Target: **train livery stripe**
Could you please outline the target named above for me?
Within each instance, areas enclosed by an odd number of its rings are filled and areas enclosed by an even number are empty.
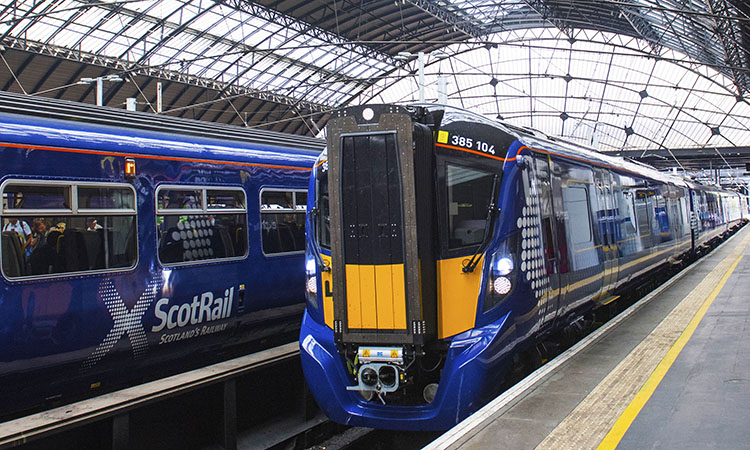
[[[438,299],[438,338],[440,339],[452,336],[469,329],[474,328],[477,311],[479,294],[482,278],[482,271],[466,272],[462,270],[466,256],[455,258],[437,261]],[[478,267],[482,267],[483,261],[483,256],[478,263]]]
[[[362,265],[346,264],[347,313],[348,327],[354,329],[406,330],[406,313],[404,263],[388,265]]]
[[[642,177],[643,174],[621,167],[610,165],[602,162],[594,161],[590,159],[582,158],[541,149],[539,148],[534,148],[523,145],[518,149],[517,153],[520,153],[522,150],[527,149],[532,151],[549,155],[553,155],[561,158],[573,160],[596,166],[618,171],[630,173]],[[590,182],[584,182],[588,184],[593,184]]]
[[[495,156],[490,154],[479,151],[469,149],[440,143],[433,144],[438,147],[465,152],[501,161],[512,161],[516,160],[516,157],[508,158]]]
[[[231,161],[188,158],[131,153],[111,152],[95,150],[77,149],[58,147],[52,147],[24,144],[4,143],[0,143],[0,147],[35,150],[97,155],[126,157],[157,160],[176,161],[199,163],[220,164],[240,166],[268,168],[291,170],[311,171],[312,167],[301,167],[277,165]]]

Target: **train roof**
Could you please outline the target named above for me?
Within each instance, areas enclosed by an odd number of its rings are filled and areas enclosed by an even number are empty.
[[[326,143],[321,139],[272,131],[254,129],[150,113],[98,106],[56,99],[11,93],[0,91],[0,113],[4,113],[43,118],[131,129],[149,132],[173,134],[258,145],[268,145],[320,152]]]
[[[707,186],[692,180],[687,180],[681,177],[662,172],[646,164],[615,156],[604,154],[586,146],[549,135],[533,128],[516,126],[503,121],[497,121],[467,110],[446,105],[420,104],[415,106],[423,107],[432,112],[442,111],[442,119],[453,117],[453,120],[473,120],[496,127],[513,136],[520,142],[528,147],[542,150],[571,159],[588,162],[609,168],[619,172],[637,174],[659,182],[698,189],[731,192],[735,192],[716,186]]]
[[[0,142],[13,143],[41,147],[77,148],[137,155],[155,154],[184,160],[250,162],[271,167],[306,168],[311,166],[324,147],[324,140],[303,136],[210,123],[146,113],[94,106],[71,102],[6,93],[0,93]]]

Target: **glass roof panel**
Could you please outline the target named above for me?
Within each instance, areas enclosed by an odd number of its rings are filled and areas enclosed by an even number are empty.
[[[500,33],[489,38],[498,47],[489,50],[484,46],[471,49],[461,43],[445,49],[451,56],[439,64],[428,61],[426,68],[427,79],[425,91],[428,102],[437,99],[437,80],[440,73],[449,74],[448,103],[458,106],[467,106],[489,117],[501,116],[513,124],[535,127],[546,133],[597,145],[603,152],[627,149],[690,148],[717,145],[750,145],[750,121],[737,119],[750,116],[750,106],[745,102],[737,103],[730,79],[672,50],[663,50],[658,59],[643,50],[647,47],[642,40],[590,31],[593,42],[550,41],[566,37],[556,30],[545,30]],[[417,101],[415,77],[405,75],[404,79],[393,83],[379,82],[380,88],[374,96],[369,92],[363,94],[358,101],[395,102]],[[515,38],[537,35],[540,39],[517,42]],[[713,136],[711,128],[721,125],[721,136]],[[625,128],[633,128],[630,136]],[[409,66],[414,71],[416,62]],[[733,144],[726,142],[728,136]]]
[[[306,79],[312,75],[341,80],[341,75],[359,78],[377,77],[394,68],[392,64],[383,61],[384,56],[355,44],[337,45],[336,36],[329,35],[330,42],[321,38],[325,33],[307,26],[291,27],[269,21],[221,3],[184,0],[162,0],[158,2],[96,2],[70,0],[48,5],[48,13],[37,16],[32,20],[15,21],[14,31],[30,26],[28,35],[42,42],[56,33],[54,43],[61,46],[75,47],[86,52],[153,66],[157,65],[191,75],[217,79],[256,89],[298,95],[330,104],[333,100],[347,98],[361,85],[367,85],[368,81],[354,79],[345,83],[310,84]],[[15,13],[21,15],[35,6],[33,0],[16,1]],[[8,31],[9,24],[0,22],[0,32]],[[69,17],[73,17],[73,23],[60,30]],[[85,13],[71,16],[78,9],[85,9]],[[0,4],[7,3],[12,0],[0,0]]]
[[[712,69],[699,64],[691,58],[712,58],[720,65],[721,42],[712,37],[717,24],[704,14],[679,14],[675,11],[706,11],[705,0],[636,0],[624,2],[581,3],[586,10],[621,9],[621,17],[611,17],[614,22],[626,15],[646,20],[664,48],[644,39],[592,30],[568,29],[565,34],[553,27],[535,28],[527,25],[543,23],[533,8],[535,1],[431,0],[463,25],[504,31],[487,37],[497,48],[477,43],[455,44],[444,49],[451,57],[441,61],[428,55],[427,99],[436,99],[438,74],[447,76],[449,103],[477,110],[490,117],[501,116],[516,124],[537,127],[548,133],[597,143],[602,151],[647,146],[699,147],[729,141],[737,145],[750,145],[750,105],[736,102],[732,82]],[[392,58],[310,25],[262,19],[249,12],[263,6],[249,2],[239,10],[223,2],[192,0],[128,1],[65,0],[58,2],[40,2],[36,0],[0,0],[12,13],[0,18],[0,32],[40,42],[46,42],[145,65],[162,65],[165,69],[338,107],[365,88],[354,102],[373,101],[402,102],[417,100],[414,59],[404,68],[396,68]],[[31,10],[34,19],[22,19]],[[681,48],[690,57],[669,48]],[[74,22],[61,29],[68,19]]]

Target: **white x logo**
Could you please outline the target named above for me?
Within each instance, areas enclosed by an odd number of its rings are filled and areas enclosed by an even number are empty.
[[[154,277],[141,295],[133,309],[129,311],[111,279],[104,280],[99,286],[99,296],[105,304],[114,322],[113,328],[108,333],[92,354],[84,361],[82,369],[85,370],[89,369],[99,362],[114,346],[121,338],[123,334],[127,334],[133,351],[134,357],[138,358],[144,354],[148,346],[146,334],[141,321],[144,314],[155,298],[161,284],[161,277]]]

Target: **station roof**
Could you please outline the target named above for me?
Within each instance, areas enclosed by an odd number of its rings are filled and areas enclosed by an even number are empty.
[[[405,102],[417,100],[418,52],[426,52],[426,100],[437,101],[438,78],[445,77],[447,102],[516,124],[592,144],[603,151],[638,152],[668,152],[672,149],[750,148],[750,6],[744,0],[343,0],[334,2],[321,0],[160,0],[156,1],[112,0],[0,0],[0,89],[95,103],[95,86],[84,79],[115,75],[125,81],[104,81],[104,105],[123,108],[127,97],[136,98],[138,110],[157,111],[156,82],[162,82],[162,114],[318,136],[332,110],[365,102]],[[729,165],[746,162],[743,156],[724,161]]]

